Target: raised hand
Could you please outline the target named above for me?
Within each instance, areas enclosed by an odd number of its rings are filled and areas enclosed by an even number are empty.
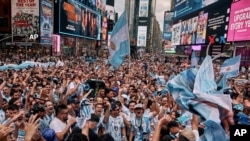
[[[26,124],[25,131],[26,135],[25,136],[25,141],[30,141],[35,134],[36,134],[39,124],[40,119],[37,119],[37,113],[36,115],[32,115],[29,119],[28,123]]]

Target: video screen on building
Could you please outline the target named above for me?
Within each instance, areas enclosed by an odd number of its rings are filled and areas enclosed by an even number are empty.
[[[195,44],[196,42],[197,29],[198,21],[198,17],[195,17],[191,18],[181,22],[181,28],[180,43],[182,45],[186,45]]]
[[[230,4],[224,6],[217,9],[212,9],[208,11],[208,15],[207,30],[206,43],[217,44],[225,44],[226,42],[226,36],[228,28],[229,16],[230,8]]]
[[[52,2],[51,2],[47,0],[40,0],[40,43],[43,44],[52,44],[53,28],[53,6]]]
[[[12,27],[13,41],[18,42],[35,42],[39,40],[30,40],[26,37],[28,36],[29,37],[30,35],[39,34],[39,1],[25,1],[15,0],[11,0],[11,11]]]
[[[249,0],[238,0],[240,1],[233,2],[231,6],[229,25],[228,32],[227,41],[241,41],[250,40],[250,9]]]
[[[149,2],[149,0],[140,0],[139,7],[139,17],[148,17]]]
[[[181,17],[185,17],[184,16],[196,11],[210,5],[215,3],[219,1],[220,0],[174,0],[174,12],[175,10],[174,18],[177,19]]]
[[[197,30],[196,40],[196,44],[204,44],[206,41],[206,31],[207,25],[208,13],[200,13],[198,17]]]
[[[147,26],[138,26],[138,30],[137,34],[138,32],[137,39],[137,46],[140,47],[146,47],[146,42],[147,44],[146,40],[147,42]]]
[[[59,33],[72,36],[83,37],[94,39],[100,39],[101,19],[99,14],[92,10],[79,4],[79,3],[72,1],[66,2],[66,0],[62,0],[60,1],[59,12]]]

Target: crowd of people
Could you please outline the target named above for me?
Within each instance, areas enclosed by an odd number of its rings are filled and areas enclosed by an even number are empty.
[[[80,58],[46,58],[33,59],[34,62],[44,62],[53,61],[57,64],[59,59],[62,64],[45,67],[29,67],[16,70],[11,68],[0,71],[0,141],[7,141],[13,140],[20,141],[123,141],[197,141],[204,136],[204,130],[206,126],[198,114],[192,113],[180,107],[168,89],[167,85],[169,81],[185,70],[189,68],[189,63],[188,59],[179,60],[168,58],[162,55],[157,55],[135,60],[126,59],[118,69],[115,69],[105,60],[98,59],[93,62],[87,62]],[[246,68],[240,70],[238,78],[228,79],[228,89],[224,92],[231,95],[232,101],[232,116],[234,124],[240,124],[249,125],[250,121],[250,70]],[[6,64],[21,63],[17,59],[13,58],[8,60],[0,60],[2,65]],[[215,79],[220,77],[219,71],[220,64],[214,63]],[[228,126],[224,125],[225,134],[229,135],[229,130]],[[91,81],[96,85],[87,84]]]

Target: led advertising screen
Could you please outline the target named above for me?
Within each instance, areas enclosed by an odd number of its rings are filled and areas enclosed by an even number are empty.
[[[181,23],[176,23],[178,24],[173,25],[172,37],[171,44],[172,46],[176,45],[180,45],[180,41],[181,29]]]
[[[149,4],[149,0],[140,0],[139,7],[139,17],[148,17],[148,12]]]
[[[197,30],[196,40],[196,44],[204,44],[206,40],[206,31],[207,25],[208,13],[200,13],[198,17]]]
[[[186,45],[195,44],[196,42],[197,29],[198,21],[198,17],[193,17],[195,18],[191,18],[181,22],[181,28],[180,43],[182,45]]]
[[[233,2],[231,6],[230,16],[229,21],[229,25],[228,32],[227,41],[239,41],[250,40],[250,7],[249,0],[238,0],[234,2]]]
[[[41,0],[40,3],[40,43],[43,44],[52,44],[53,25],[53,5],[50,1],[46,0]]]
[[[147,35],[147,26],[138,26],[138,30],[137,34],[138,32],[137,39],[137,46],[140,47],[146,47]]]
[[[61,43],[60,36],[61,35],[57,35],[56,34],[52,35],[53,42],[52,47],[53,54],[54,53],[60,53],[61,52],[60,41]]]
[[[172,33],[173,19],[173,14],[175,13],[168,11],[167,10],[164,14],[164,19],[163,32],[164,48],[165,52],[168,53],[175,53],[175,47],[171,46]]]
[[[174,3],[174,10],[175,12],[174,17],[177,19],[181,17],[185,17],[184,16],[196,11],[205,7],[214,3],[218,1],[219,0],[175,0]]]
[[[12,27],[12,31],[14,38],[12,39],[16,42],[35,42],[39,40],[29,40],[29,38],[28,38],[30,35],[39,34],[39,0],[25,1],[15,0],[11,0],[11,9]]]
[[[59,24],[59,33],[72,36],[83,37],[94,39],[100,39],[100,25],[101,27],[100,20],[100,15],[78,3],[74,1],[66,2],[66,0],[62,0],[60,1],[59,12],[60,19]]]
[[[209,13],[208,15],[207,30],[206,43],[217,44],[225,44],[226,42],[226,37],[228,26],[229,19],[230,5],[226,5],[228,6],[221,7],[218,9],[214,9],[208,12]]]

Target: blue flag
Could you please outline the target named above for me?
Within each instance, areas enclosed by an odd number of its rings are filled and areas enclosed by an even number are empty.
[[[226,74],[227,78],[237,77],[239,73],[239,69],[240,65],[241,55],[240,55],[236,56],[236,57],[225,60],[223,64],[221,65],[220,74]]]
[[[127,18],[126,12],[124,11],[116,23],[111,35],[109,51],[110,55],[109,59],[109,63],[116,69],[121,65],[124,60],[126,56],[126,55],[130,54],[130,45],[129,34]]]
[[[221,119],[225,118],[228,111],[232,111],[232,104],[231,106],[232,101],[229,95],[217,94],[220,93],[215,90],[217,86],[213,78],[213,68],[211,62],[211,58],[209,55],[204,61],[198,71],[196,68],[189,69],[182,72],[171,80],[169,81],[168,85],[170,93],[173,97],[177,104],[182,108],[192,113],[197,114],[204,119],[206,124],[205,133],[205,137],[207,141],[217,141],[226,140],[225,132],[221,125]],[[213,130],[216,134],[212,132]]]
[[[193,92],[196,94],[197,93],[206,93],[211,92],[217,90],[217,85],[215,81],[214,80],[214,72],[213,68],[212,59],[210,56],[206,56],[206,57],[202,63],[196,75],[194,86]]]
[[[191,57],[191,65],[190,66],[192,67],[196,67],[198,64],[199,58],[195,55],[195,51],[193,51]]]

